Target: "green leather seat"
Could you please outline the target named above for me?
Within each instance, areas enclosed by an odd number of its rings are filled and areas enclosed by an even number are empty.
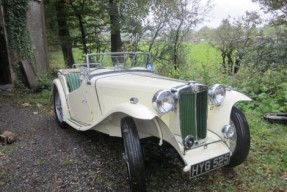
[[[80,87],[81,83],[80,77],[80,73],[71,73],[64,75],[66,76],[66,80],[68,85],[69,91],[71,92],[75,90]]]

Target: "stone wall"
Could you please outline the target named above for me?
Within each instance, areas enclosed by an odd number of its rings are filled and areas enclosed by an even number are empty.
[[[32,43],[32,47],[34,54],[35,58],[36,72],[38,74],[42,74],[48,72],[49,66],[48,67],[47,53],[46,32],[45,28],[44,5],[44,1],[40,0],[30,0],[30,8],[27,14],[27,25]]]

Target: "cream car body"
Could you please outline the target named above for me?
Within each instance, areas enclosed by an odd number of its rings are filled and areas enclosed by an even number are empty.
[[[158,112],[153,105],[153,100],[156,93],[160,90],[171,90],[174,92],[185,87],[194,86],[204,86],[193,82],[191,82],[164,77],[157,75],[152,71],[142,68],[133,68],[121,70],[114,68],[108,68],[104,69],[98,68],[93,69],[88,66],[88,68],[76,69],[65,69],[59,70],[58,78],[53,81],[53,89],[57,89],[61,103],[63,121],[78,130],[83,131],[91,129],[105,133],[111,136],[122,137],[121,128],[121,119],[127,116],[132,117],[135,123],[140,138],[144,138],[154,136],[158,138],[159,146],[165,141],[171,144],[182,158],[185,163],[183,170],[186,172],[190,170],[192,166],[213,158],[226,154],[233,155],[230,147],[229,140],[223,131],[226,126],[230,125],[230,116],[234,104],[240,101],[251,101],[248,97],[227,87],[224,102],[219,106],[209,103],[207,109],[207,126],[206,137],[195,142],[190,148],[186,148],[180,125],[179,104],[177,101],[173,110],[164,114]],[[71,74],[79,74],[79,84],[74,90],[70,90],[67,76]]]

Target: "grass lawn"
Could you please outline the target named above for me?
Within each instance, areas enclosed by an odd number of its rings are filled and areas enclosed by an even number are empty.
[[[48,59],[50,68],[54,68],[58,69],[61,68],[65,68],[65,64],[63,55],[61,50],[57,50],[59,51],[52,51],[48,52]],[[85,62],[85,56],[79,48],[73,48],[73,54],[75,62],[76,63],[83,63],[84,60]]]
[[[189,54],[188,52],[187,58],[187,62],[197,66],[195,67],[199,67],[203,65],[213,65],[217,63],[220,63],[220,54],[215,48],[211,47],[208,43],[204,42],[200,43],[198,43],[188,44]],[[48,54],[49,63],[51,68],[58,68],[64,66],[64,60],[63,55],[61,50],[57,50],[59,51],[50,51]],[[75,61],[75,63],[81,63],[85,60],[85,56],[79,48],[73,48],[73,52]]]
[[[202,42],[200,43],[194,43],[189,45],[190,52],[188,55],[188,62],[196,64],[196,66],[209,65],[213,65],[219,63],[220,63],[220,52],[216,50],[216,49],[212,47],[206,42]]]

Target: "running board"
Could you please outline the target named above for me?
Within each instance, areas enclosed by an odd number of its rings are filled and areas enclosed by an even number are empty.
[[[85,127],[89,127],[92,125],[90,124],[84,123],[71,118],[70,117],[67,121],[68,124],[74,128],[79,129],[77,130],[81,130],[81,128]]]

